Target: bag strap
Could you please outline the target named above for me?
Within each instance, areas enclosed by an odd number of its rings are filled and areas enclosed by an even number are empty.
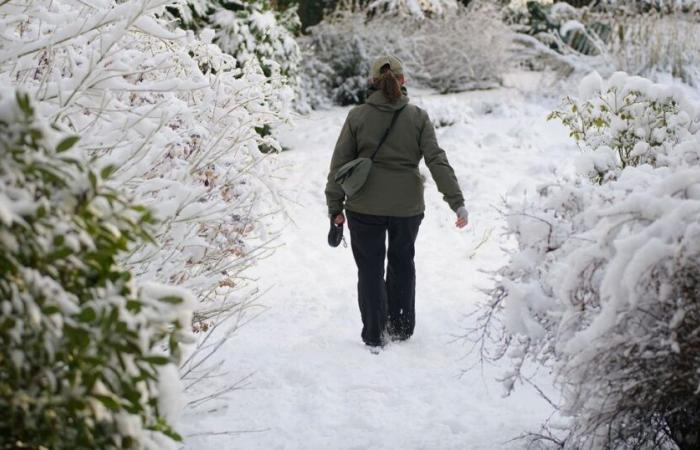
[[[406,106],[405,104],[404,106],[394,112],[391,122],[389,126],[386,130],[384,134],[381,138],[377,147],[370,158],[373,162],[378,151],[383,144],[387,138],[396,121],[398,116],[401,112]]]

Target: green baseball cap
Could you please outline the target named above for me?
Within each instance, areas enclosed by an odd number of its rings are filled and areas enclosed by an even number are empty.
[[[381,78],[381,73],[380,71],[383,66],[388,64],[390,68],[395,75],[403,75],[403,69],[401,61],[397,57],[390,55],[383,55],[376,58],[373,63],[371,67],[370,76],[372,79]]]

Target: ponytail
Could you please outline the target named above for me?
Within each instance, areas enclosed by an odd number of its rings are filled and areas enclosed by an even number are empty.
[[[402,95],[400,82],[387,63],[380,69],[381,77],[374,80],[375,87],[383,92],[384,95],[390,103],[396,103]]]

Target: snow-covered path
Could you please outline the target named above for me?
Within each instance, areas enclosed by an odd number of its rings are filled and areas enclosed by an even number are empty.
[[[462,373],[477,361],[476,355],[467,355],[467,344],[456,338],[473,320],[466,317],[483,297],[479,289],[489,287],[489,277],[480,271],[497,268],[506,260],[501,247],[508,244],[501,235],[502,220],[495,208],[512,187],[531,186],[554,167],[572,158],[572,146],[563,128],[545,119],[553,104],[514,89],[506,89],[446,96],[410,93],[415,102],[425,107],[433,118],[456,123],[438,129],[438,137],[456,171],[468,202],[472,223],[466,232],[454,228],[455,217],[438,193],[425,167],[420,168],[427,175],[425,216],[417,242],[417,328],[411,341],[390,344],[380,355],[372,355],[360,341],[360,318],[355,295],[356,271],[349,246],[330,249],[326,243],[327,223],[323,192],[331,152],[348,108],[313,113],[298,120],[295,128],[281,132],[282,143],[291,150],[279,155],[290,220],[282,233],[283,246],[251,272],[268,291],[261,301],[268,310],[245,327],[225,346],[232,380],[252,373],[246,388],[232,393],[228,406],[188,422],[186,433],[248,429],[249,433],[190,437],[187,448],[210,449],[493,449],[522,447],[522,442],[506,442],[526,431],[533,431],[551,413],[548,405],[528,386],[520,386],[510,398],[502,398],[502,388],[495,379],[503,368],[478,368]]]

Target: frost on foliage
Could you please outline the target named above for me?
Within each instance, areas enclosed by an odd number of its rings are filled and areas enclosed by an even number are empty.
[[[299,49],[292,32],[301,26],[295,8],[279,13],[258,2],[239,3],[240,10],[233,10],[219,6],[211,16],[211,25],[216,31],[215,42],[221,47],[223,51],[234,56],[239,65],[244,65],[256,58],[267,76],[275,74],[283,76],[294,82],[297,75],[300,57]]]
[[[301,25],[295,6],[279,11],[275,10],[268,0],[249,1],[231,0],[188,0],[176,4],[171,9],[184,27],[211,32],[211,40],[225,53],[233,56],[236,67],[257,66],[262,70],[271,86],[283,100],[289,103],[297,88],[301,55],[299,47],[294,37]]]
[[[237,69],[236,61],[211,42],[211,33],[205,30],[200,41],[190,32],[170,28],[154,14],[163,12],[164,1],[136,0],[87,3],[75,0],[59,0],[47,4],[32,2],[11,2],[0,9],[5,30],[0,45],[0,85],[20,87],[37,100],[36,109],[49,120],[83,136],[77,145],[95,159],[96,166],[112,165],[117,169],[109,183],[131,192],[137,202],[153,208],[160,224],[154,233],[155,242],[138,245],[126,256],[128,265],[135,268],[140,278],[180,285],[194,291],[200,300],[224,298],[239,284],[237,273],[252,262],[268,238],[257,218],[278,208],[267,176],[269,167],[258,147],[265,146],[279,149],[279,144],[270,137],[262,138],[255,130],[287,117],[286,104],[256,64]],[[209,314],[201,310],[197,317]]]
[[[695,7],[690,2],[654,1],[595,2],[586,7],[575,8],[564,2],[558,2],[548,7],[529,1],[527,11],[523,8],[510,8],[508,16],[520,33],[514,38],[521,46],[517,54],[518,59],[524,59],[529,66],[556,68],[565,77],[574,72],[585,73],[596,70],[608,76],[616,71],[624,71],[631,74],[658,79],[665,79],[670,75],[692,85],[700,83],[700,24],[696,19],[700,2],[694,1]]]
[[[183,289],[150,283],[137,284],[132,272],[120,266],[119,260],[132,244],[147,239],[146,229],[152,221],[149,210],[135,206],[103,182],[112,169],[106,166],[100,173],[86,168],[91,162],[75,144],[78,137],[57,131],[37,118],[28,96],[5,88],[0,94],[0,247],[0,407],[4,415],[0,425],[0,447],[69,449],[82,448],[176,448],[175,441],[181,439],[170,425],[179,417],[179,380],[170,381],[164,390],[164,375],[176,371],[180,356],[179,342],[188,338],[193,304],[190,294]]]
[[[300,86],[311,107],[323,106],[330,101],[343,105],[363,102],[367,94],[370,63],[377,55],[388,53],[394,54],[402,60],[407,79],[412,83],[432,88],[443,93],[491,87],[500,83],[505,64],[509,35],[507,28],[500,19],[498,11],[483,2],[474,2],[468,7],[459,6],[449,13],[421,21],[410,15],[374,14],[340,10],[309,30],[311,35],[301,41],[305,55]]]
[[[560,109],[552,113],[549,118],[558,118],[571,130],[570,134],[586,152],[579,160],[579,165],[597,181],[601,182],[617,177],[619,171],[630,165],[651,164],[655,166],[698,164],[698,153],[693,149],[698,143],[694,135],[700,128],[697,118],[699,111],[685,100],[679,89],[657,84],[640,77],[632,77],[620,72],[613,74],[606,82],[595,72],[582,79],[579,91],[580,99],[567,97]]]
[[[373,0],[369,2],[368,9],[371,13],[408,15],[420,19],[428,17],[444,16],[455,11],[458,7],[458,2],[455,0]]]
[[[420,84],[434,89],[441,93],[457,92],[466,90],[491,88],[501,84],[503,74],[507,69],[506,57],[509,44],[509,31],[502,21],[498,9],[485,2],[476,1],[466,8],[460,7],[449,15],[422,23],[416,34],[407,26],[403,32],[405,38],[398,41],[396,51],[409,69],[412,78]]]
[[[645,11],[654,10],[666,12],[678,11],[678,10],[686,12],[696,12],[700,11],[700,0],[604,0],[600,2],[602,7],[625,8],[635,11]]]
[[[570,433],[563,441],[564,448],[695,448],[698,444],[700,365],[700,185],[699,110],[671,90],[639,78],[618,74],[605,81],[594,75],[584,81],[580,89],[587,99],[566,101],[577,111],[560,115],[578,139],[585,154],[596,156],[591,161],[608,170],[591,184],[589,166],[583,165],[583,178],[560,179],[541,187],[535,197],[511,201],[507,205],[508,230],[519,242],[509,264],[499,271],[500,280],[482,320],[484,336],[506,336],[493,349],[492,358],[511,357],[514,369],[503,378],[509,391],[520,378],[524,360],[532,360],[553,370],[562,393],[558,412],[573,419]],[[631,158],[623,164],[627,149],[631,149]],[[633,153],[643,144],[644,153]]]

